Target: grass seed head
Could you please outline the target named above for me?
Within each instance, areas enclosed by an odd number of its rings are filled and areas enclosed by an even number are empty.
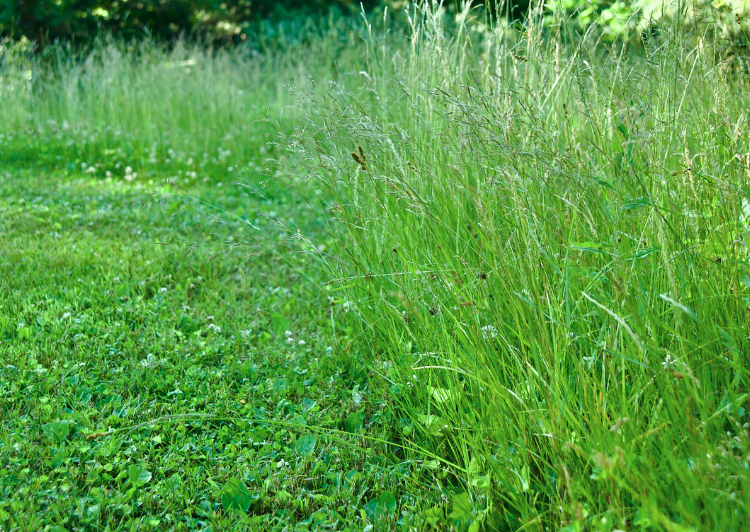
[[[360,165],[360,169],[363,171],[367,171],[366,163],[366,159],[364,155],[362,147],[358,146],[359,153],[354,152],[350,152],[351,157],[356,163]]]

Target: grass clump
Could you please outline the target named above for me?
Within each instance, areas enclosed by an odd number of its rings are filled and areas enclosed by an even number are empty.
[[[568,46],[543,31],[540,13],[533,13],[523,31],[473,32],[467,3],[453,32],[445,30],[440,6],[428,4],[411,12],[411,45],[402,48],[384,34],[370,33],[361,87],[333,90],[312,109],[310,126],[290,144],[306,172],[296,174],[327,190],[341,252],[329,262],[387,394],[397,403],[404,417],[393,434],[433,454],[437,480],[453,502],[441,518],[493,528],[591,530],[740,530],[746,520],[750,439],[744,403],[748,393],[748,180],[747,81],[716,65],[710,41],[693,48],[677,23],[635,55],[627,47],[603,50],[589,33]]]

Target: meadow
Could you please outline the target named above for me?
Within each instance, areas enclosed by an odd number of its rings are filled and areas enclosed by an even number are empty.
[[[0,291],[0,530],[567,530],[743,530],[749,516],[750,428],[747,412],[750,291],[750,151],[747,70],[739,55],[722,54],[721,36],[667,23],[637,46],[606,41],[593,28],[579,34],[565,21],[534,10],[523,26],[488,24],[468,6],[452,14],[428,3],[395,17],[320,20],[295,33],[278,32],[259,54],[249,48],[215,49],[201,44],[101,41],[80,52],[58,45],[35,55],[22,43],[5,42],[0,53]]]

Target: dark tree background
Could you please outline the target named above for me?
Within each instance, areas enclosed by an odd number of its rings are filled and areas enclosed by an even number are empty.
[[[0,39],[25,37],[36,44],[35,48],[38,52],[51,42],[63,40],[76,46],[85,45],[101,34],[109,34],[127,40],[149,36],[157,40],[169,42],[179,38],[197,38],[213,44],[235,44],[247,41],[257,44],[255,37],[273,34],[274,23],[283,21],[288,34],[303,35],[301,28],[311,20],[321,20],[314,15],[326,14],[332,10],[344,15],[353,14],[360,10],[360,0],[0,0]],[[607,39],[630,38],[638,40],[643,32],[651,34],[658,30],[663,21],[661,7],[665,0],[646,0],[638,5],[645,15],[633,10],[636,3],[614,0],[544,0],[548,13],[563,14],[570,19],[568,26],[576,31],[581,31],[595,23]],[[690,0],[691,14],[680,23],[695,30],[696,34],[715,35],[725,42],[723,56],[740,55],[746,59],[750,32],[750,11],[747,0]],[[528,11],[531,0],[474,0],[475,4],[486,6],[488,15],[521,20]],[[361,0],[366,10],[388,5],[399,13],[407,2],[402,0]],[[455,9],[461,0],[444,0],[447,7]]]
[[[86,43],[101,32],[111,33],[127,39],[148,34],[158,39],[172,40],[180,36],[195,36],[225,42],[237,42],[246,38],[248,29],[260,21],[312,15],[318,13],[326,13],[332,9],[347,13],[360,9],[360,0],[0,0],[0,35],[18,38],[24,36],[42,48],[48,43],[58,40]],[[364,6],[369,9],[380,3],[379,0],[364,0]]]

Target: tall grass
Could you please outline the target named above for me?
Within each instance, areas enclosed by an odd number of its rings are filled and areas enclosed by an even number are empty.
[[[750,446],[747,411],[750,187],[747,77],[715,62],[715,43],[686,34],[676,22],[637,53],[626,47],[604,48],[592,34],[570,35],[564,20],[543,28],[538,9],[520,30],[474,24],[468,3],[451,22],[438,3],[408,10],[408,37],[387,18],[369,21],[358,35],[350,22],[338,21],[309,39],[257,56],[242,50],[216,51],[185,44],[169,50],[153,43],[134,45],[103,41],[85,56],[58,48],[42,57],[5,49],[0,67],[0,125],[2,158],[40,158],[51,164],[86,163],[95,173],[126,177],[165,164],[187,179],[222,175],[228,167],[250,164],[259,180],[268,172],[256,163],[268,156],[280,134],[287,135],[286,153],[277,152],[292,183],[325,192],[311,197],[323,202],[337,247],[318,255],[334,277],[330,295],[359,334],[356,351],[370,364],[383,393],[394,406],[391,439],[405,445],[446,496],[447,507],[426,513],[426,520],[463,528],[546,530],[741,530],[748,517]]]
[[[263,161],[273,151],[279,132],[291,131],[295,120],[300,120],[293,88],[313,73],[320,77],[333,77],[338,63],[353,55],[351,42],[355,37],[350,23],[332,20],[306,25],[307,37],[277,35],[277,46],[264,45],[265,53],[259,53],[250,48],[212,49],[197,43],[182,42],[170,47],[149,40],[129,43],[103,37],[88,50],[72,50],[64,45],[50,46],[40,55],[21,43],[0,45],[0,133],[6,141],[14,141],[14,152],[19,153],[19,143],[28,147],[23,156],[46,163],[76,160],[122,176],[126,167],[147,169],[167,163],[182,171],[215,174],[234,164]]]
[[[540,27],[541,13],[535,11],[522,31],[495,29],[476,34],[467,3],[450,33],[440,5],[427,3],[411,12],[411,43],[406,49],[394,45],[383,32],[370,28],[361,88],[336,90],[310,108],[310,126],[289,145],[306,171],[295,174],[327,190],[340,252],[324,259],[336,276],[339,301],[356,316],[371,364],[403,417],[391,436],[413,445],[453,504],[441,517],[457,524],[529,530],[742,530],[748,517],[750,439],[745,402],[748,396],[748,225],[750,210],[747,78],[716,65],[713,43],[685,35],[676,23],[637,54],[626,48],[603,49],[589,33],[565,46],[565,20],[557,35]]]

